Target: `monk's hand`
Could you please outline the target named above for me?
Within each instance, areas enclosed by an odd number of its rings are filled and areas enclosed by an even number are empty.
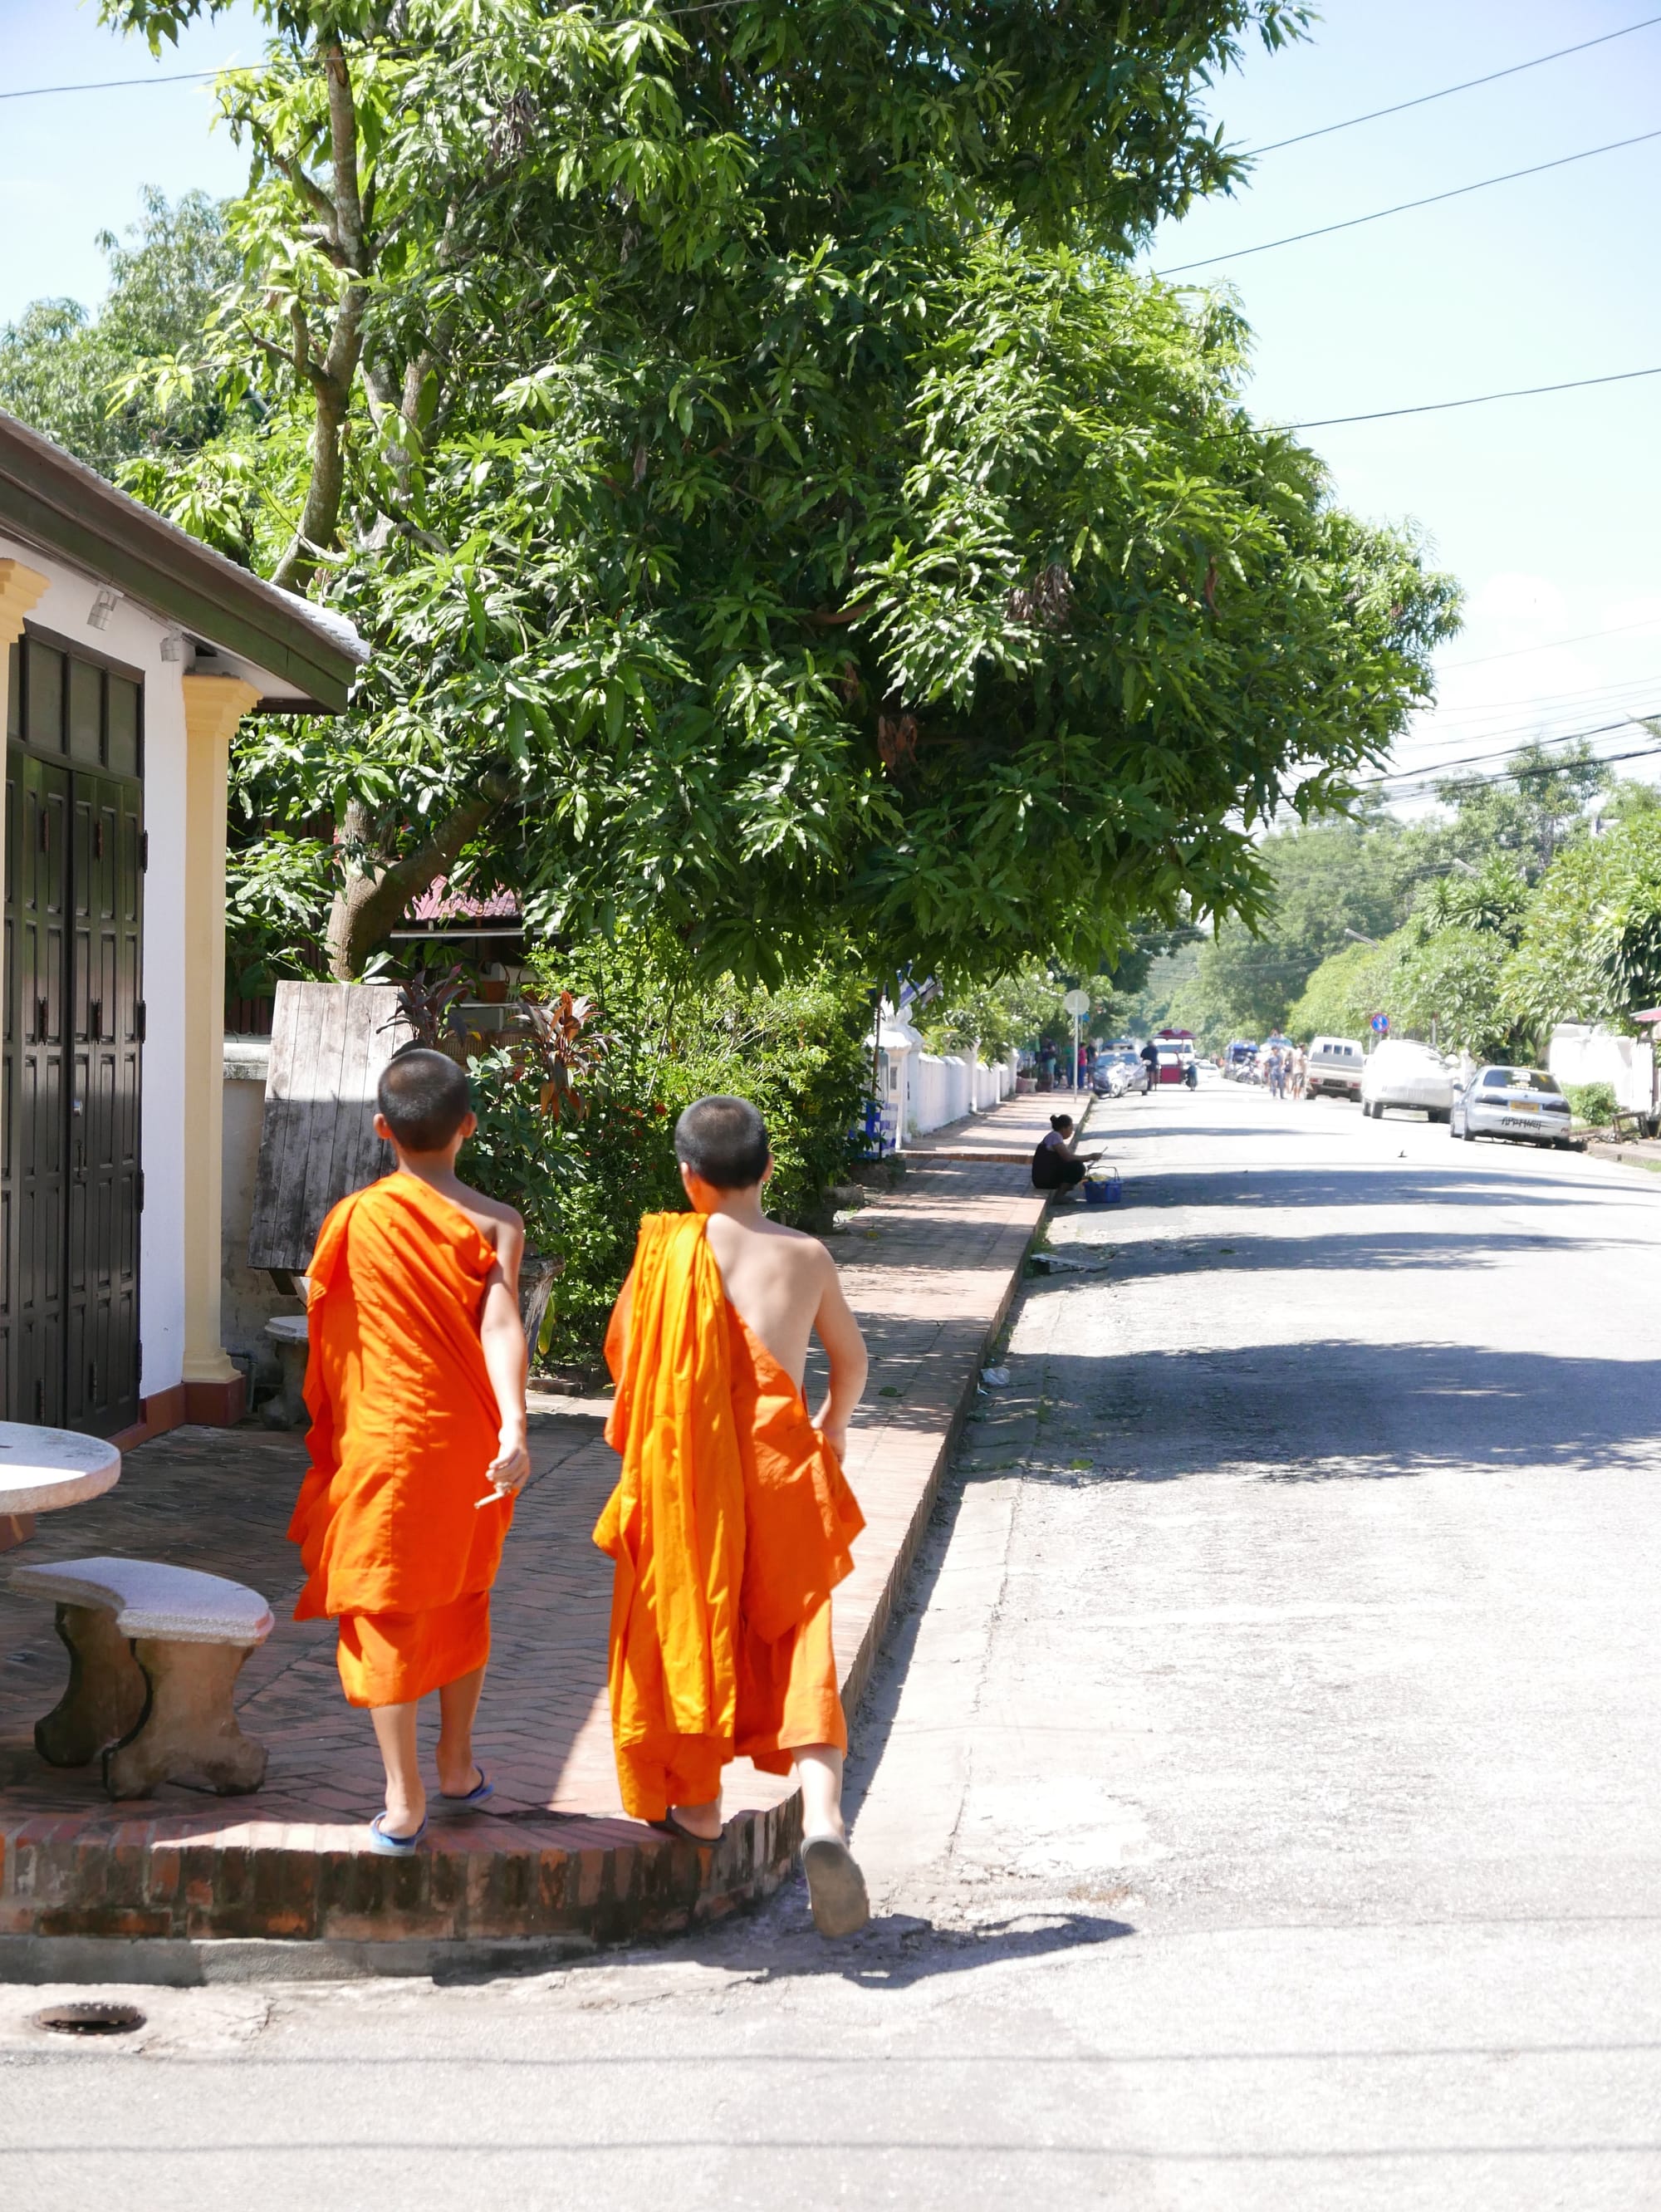
[[[845,1462],[847,1455],[847,1429],[846,1425],[836,1426],[823,1425],[820,1432],[835,1456],[840,1465]]]
[[[499,1451],[486,1470],[487,1480],[498,1490],[507,1494],[517,1494],[529,1477],[531,1469],[524,1432],[516,1428],[506,1428],[500,1432]]]

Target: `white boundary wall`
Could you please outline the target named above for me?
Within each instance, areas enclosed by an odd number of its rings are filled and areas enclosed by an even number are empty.
[[[1557,1024],[1553,1031],[1547,1061],[1549,1072],[1561,1082],[1576,1085],[1606,1084],[1614,1089],[1618,1107],[1646,1115],[1652,1111],[1653,1056],[1651,1046],[1641,1039],[1618,1034],[1599,1024]]]
[[[975,1113],[987,1111],[1015,1092],[1016,1055],[990,1063],[964,1055],[937,1055],[918,1050],[904,1056],[901,1076],[905,1101],[903,1126],[906,1138],[925,1134]]]

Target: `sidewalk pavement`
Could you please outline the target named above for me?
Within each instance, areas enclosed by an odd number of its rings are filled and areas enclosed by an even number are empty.
[[[912,1139],[902,1148],[906,1159],[918,1164],[939,1160],[1029,1162],[1038,1144],[1049,1131],[1052,1115],[1068,1112],[1082,1126],[1089,1114],[1094,1095],[1088,1091],[1070,1091],[1065,1089],[1015,1097],[987,1112],[969,1116]]]
[[[0,1591],[0,1979],[200,1979],[211,1976],[427,1972],[440,1960],[487,1962],[671,1931],[767,1893],[788,1875],[800,1830],[794,1786],[739,1764],[730,1771],[727,1830],[713,1850],[667,1838],[624,1817],[617,1795],[604,1689],[611,1565],[589,1536],[617,1469],[593,1404],[543,1397],[532,1417],[533,1478],[520,1502],[495,1592],[493,1659],[480,1717],[478,1749],[497,1790],[488,1813],[446,1818],[434,1809],[426,1847],[410,1862],[372,1855],[366,1825],[379,1802],[379,1768],[367,1716],[345,1706],[334,1666],[332,1625],[288,1619],[301,1577],[284,1532],[306,1457],[299,1437],[184,1428],[130,1453],[114,1492],[41,1528],[22,1559],[124,1553],[232,1575],[268,1595],[278,1626],[244,1668],[238,1697],[242,1726],[271,1751],[266,1786],[245,1800],[170,1788],[153,1802],[112,1805],[91,1770],[47,1769],[33,1751],[31,1726],[58,1698],[65,1666],[47,1608]],[[977,1164],[945,1158],[912,1165],[901,1188],[873,1200],[832,1244],[873,1355],[867,1398],[851,1434],[848,1473],[869,1523],[835,1606],[837,1658],[852,1717],[928,1516],[956,1426],[974,1401],[979,1368],[1007,1312],[1045,1202],[1004,1159],[1027,1158],[1034,1100],[1021,1099],[980,1118],[1009,1147]]]

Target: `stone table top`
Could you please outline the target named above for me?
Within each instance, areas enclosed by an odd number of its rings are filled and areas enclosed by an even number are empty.
[[[15,1422],[0,1421],[0,1516],[23,1516],[64,1509],[98,1498],[117,1485],[121,1471],[121,1455],[108,1442],[81,1433]]]

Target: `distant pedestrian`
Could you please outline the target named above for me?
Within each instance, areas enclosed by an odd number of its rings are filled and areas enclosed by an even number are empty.
[[[1285,1095],[1286,1067],[1285,1058],[1280,1048],[1276,1047],[1270,1054],[1267,1073],[1270,1095],[1276,1099],[1283,1101]]]
[[[1307,1074],[1307,1053],[1303,1048],[1299,1048],[1294,1055],[1292,1072],[1292,1089],[1294,1099],[1301,1103],[1306,1095]]]

